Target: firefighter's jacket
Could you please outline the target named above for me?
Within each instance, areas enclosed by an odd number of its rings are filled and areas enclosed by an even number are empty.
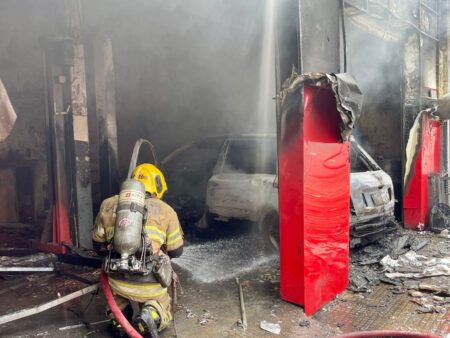
[[[154,253],[159,252],[162,247],[167,251],[172,251],[180,248],[183,244],[183,233],[176,213],[167,203],[155,198],[146,199],[147,215],[147,220],[144,227],[148,236],[151,241]],[[158,299],[167,295],[167,289],[162,287],[159,283],[142,283],[123,280],[110,277],[109,282],[114,293],[137,302],[142,303],[152,299]],[[116,211],[118,203],[118,195],[106,199],[102,202],[99,213],[96,218],[93,233],[93,240],[97,242],[106,244],[111,242],[113,238],[116,215]]]

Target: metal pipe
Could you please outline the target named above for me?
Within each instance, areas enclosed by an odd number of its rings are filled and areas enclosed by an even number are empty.
[[[0,272],[45,272],[54,271],[54,267],[0,267]]]
[[[54,300],[34,307],[18,311],[4,315],[0,317],[0,325],[23,318],[42,312],[74,299],[95,291],[99,288],[99,284],[94,284],[83,289]],[[135,336],[135,338],[142,337],[140,336]]]
[[[241,312],[241,316],[242,326],[245,331],[247,328],[247,321],[245,308],[243,294],[242,287],[240,283],[239,278],[236,277],[235,279],[238,286],[239,292],[240,308]]]
[[[341,27],[342,41],[343,47],[342,45],[343,67],[343,72],[346,73],[347,71],[347,45],[346,36],[345,15],[344,0],[340,0],[340,19]]]

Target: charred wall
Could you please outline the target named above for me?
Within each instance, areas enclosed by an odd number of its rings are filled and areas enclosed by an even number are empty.
[[[43,213],[48,207],[47,194],[48,183],[47,172],[47,152],[45,126],[45,98],[44,83],[43,40],[58,31],[56,26],[59,1],[46,1],[44,6],[39,2],[26,0],[22,1],[5,0],[0,2],[0,76],[7,90],[17,114],[17,120],[11,134],[5,141],[0,143],[0,170],[10,171],[9,178],[0,184],[0,189],[14,186],[15,203],[9,205],[16,208],[17,221],[30,223],[42,221]]]
[[[355,136],[360,142],[372,155],[388,159],[401,159],[402,149],[402,142],[392,142],[400,136],[402,115],[403,59],[403,46],[398,43],[381,39],[362,30],[349,22],[347,26],[347,48],[348,70],[356,79],[364,94],[363,110],[360,119],[356,122],[357,131]]]

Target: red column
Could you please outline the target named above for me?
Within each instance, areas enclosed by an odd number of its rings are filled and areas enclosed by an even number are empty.
[[[279,185],[280,233],[281,296],[284,300],[303,305],[307,315],[312,314],[346,288],[348,284],[349,260],[349,217],[350,183],[349,143],[341,141],[340,116],[337,110],[335,96],[330,88],[305,85],[301,90],[303,100],[299,100],[298,110],[290,109],[289,113],[281,116],[281,129],[279,137]]]
[[[428,177],[433,174],[440,173],[440,135],[441,123],[432,118],[428,112],[423,112],[419,118],[419,137],[412,161],[410,173],[405,183],[403,207],[404,209],[404,226],[410,229],[423,230],[428,227],[428,215],[429,211],[428,194]]]

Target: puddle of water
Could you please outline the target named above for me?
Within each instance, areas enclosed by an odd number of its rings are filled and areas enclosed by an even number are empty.
[[[193,280],[204,283],[212,283],[227,280],[255,270],[264,265],[275,264],[278,262],[278,254],[268,255],[262,255],[253,248],[252,239],[243,236],[238,238],[214,241],[191,245],[185,248],[182,256],[171,261],[180,268],[190,273]]]

